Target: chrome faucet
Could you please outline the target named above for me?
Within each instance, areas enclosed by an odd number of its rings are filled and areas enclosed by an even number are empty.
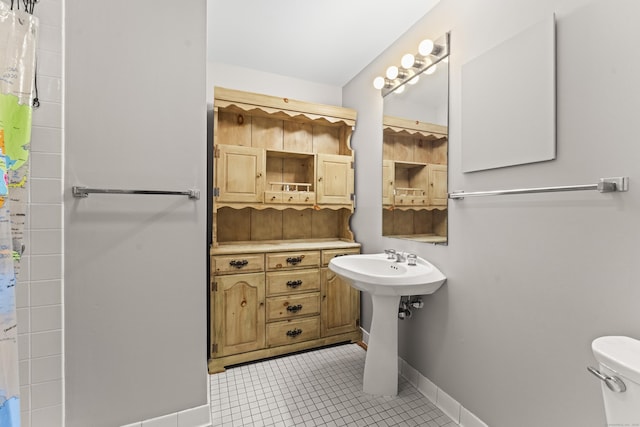
[[[416,266],[417,258],[416,254],[399,251],[394,250],[396,249],[384,249],[384,253],[387,255],[387,259],[392,260],[390,259],[395,259],[395,261],[399,263],[404,262],[408,262],[409,266],[410,265]]]

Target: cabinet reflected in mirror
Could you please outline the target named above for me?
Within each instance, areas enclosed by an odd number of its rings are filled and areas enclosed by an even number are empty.
[[[447,201],[448,128],[448,59],[446,57],[435,65],[405,84],[401,94],[397,90],[387,94],[384,99],[383,136],[383,198],[382,202],[383,224],[383,236],[414,240],[432,243],[447,243],[448,226]]]

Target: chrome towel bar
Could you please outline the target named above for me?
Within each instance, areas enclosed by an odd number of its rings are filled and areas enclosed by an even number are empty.
[[[196,200],[200,199],[200,191],[196,189],[192,189],[185,191],[168,191],[146,190],[135,190],[113,189],[104,189],[90,188],[79,186],[72,186],[72,195],[77,198],[86,198],[90,193],[109,194],[133,194],[156,195],[185,195],[192,199]]]
[[[590,190],[596,190],[602,193],[613,192],[624,192],[628,191],[629,183],[629,177],[614,177],[610,178],[601,178],[597,184],[587,185],[560,186],[505,190],[470,192],[458,191],[447,194],[449,199],[464,199],[465,197],[488,196],[501,195],[522,194],[537,193]]]

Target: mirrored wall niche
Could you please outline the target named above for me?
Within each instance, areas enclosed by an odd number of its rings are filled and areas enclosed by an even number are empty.
[[[382,203],[383,225],[383,236],[433,243],[446,244],[448,231],[447,197],[448,137],[448,92],[449,72],[448,68],[449,38],[448,33],[435,41],[434,53],[424,56],[416,55],[418,67],[401,68],[400,78],[404,83],[397,87],[392,86],[399,81],[386,78],[382,92],[384,96],[383,141],[383,198]],[[431,66],[425,66],[423,62],[432,62]],[[403,66],[409,65],[403,58]]]

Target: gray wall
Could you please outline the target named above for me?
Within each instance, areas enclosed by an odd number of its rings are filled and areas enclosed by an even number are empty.
[[[207,287],[206,264],[206,173],[205,2],[190,2],[188,6],[165,0],[121,1],[67,2],[66,15],[65,286],[66,426],[116,426],[155,417],[206,404],[206,309]],[[71,198],[70,186],[185,190],[194,187],[204,191],[199,202],[176,196],[138,196],[92,195],[82,201]]]
[[[640,33],[633,17],[640,16],[640,3],[629,0],[604,1],[511,0],[444,0],[344,88],[344,105],[359,110],[359,121],[352,141],[356,152],[356,188],[359,205],[351,224],[366,253],[389,247],[415,252],[433,262],[449,277],[445,286],[426,300],[425,307],[400,324],[400,356],[491,427],[603,426],[605,422],[599,384],[584,368],[595,363],[590,348],[591,341],[601,335],[629,335],[640,339],[640,264],[637,259],[640,236],[640,191],[637,176],[640,147],[638,141],[640,101],[638,42]],[[630,192],[614,194],[583,192],[496,197],[449,202],[449,246],[434,246],[381,237],[381,189],[369,183],[381,181],[381,131],[382,99],[370,82],[389,65],[398,62],[403,53],[415,51],[417,42],[426,36],[435,37],[451,30],[450,143],[449,189],[466,191],[594,183],[601,177],[630,175]],[[461,173],[461,65],[553,12],[557,13],[557,160],[548,162],[466,174]],[[369,329],[371,308],[368,297],[363,296],[363,326]],[[501,125],[497,117],[496,133]]]

